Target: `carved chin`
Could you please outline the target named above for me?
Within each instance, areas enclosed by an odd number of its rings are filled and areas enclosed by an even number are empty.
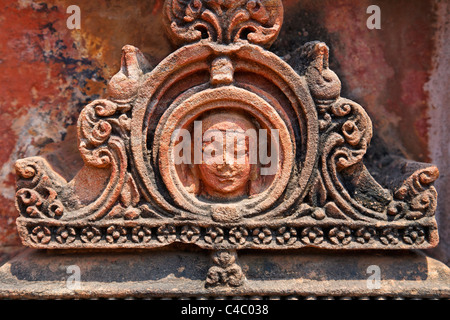
[[[232,179],[224,182],[222,181],[217,181],[212,185],[213,184],[208,184],[207,186],[207,190],[213,190],[215,193],[222,194],[225,196],[230,193],[236,192],[244,188],[246,183],[242,181]]]

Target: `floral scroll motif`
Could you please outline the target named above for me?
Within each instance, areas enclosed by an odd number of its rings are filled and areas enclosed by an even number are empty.
[[[436,190],[432,184],[439,176],[439,170],[435,167],[429,167],[415,171],[395,192],[394,195],[397,201],[393,203],[389,209],[389,214],[394,216],[398,219],[403,218],[410,220],[416,220],[425,217],[433,216],[437,206],[437,194]]]
[[[51,170],[47,162],[43,159],[36,157],[31,157],[33,158],[24,159],[17,161],[15,167],[16,173],[22,180],[22,187],[16,193],[16,202],[18,207],[23,209],[27,216],[31,218],[46,218],[59,219],[63,216],[65,209],[63,204],[58,198],[58,194],[53,185],[59,182],[52,183],[51,178],[55,178],[55,176],[48,172]]]
[[[269,46],[276,38],[281,27],[283,16],[282,2],[278,0],[239,0],[233,1],[225,0],[209,0],[205,1],[197,0],[171,0],[166,2],[166,23],[170,35],[175,42],[181,44],[199,41],[203,38],[219,43],[227,44],[241,40],[247,40],[252,43],[265,46]]]
[[[310,194],[313,201],[309,204],[324,206],[326,216],[339,219],[366,220],[371,219],[388,221],[404,219],[413,220],[431,217],[436,210],[437,194],[432,184],[439,177],[439,171],[435,166],[429,165],[424,168],[419,168],[399,186],[393,190],[385,188],[374,179],[363,163],[363,158],[366,153],[372,137],[372,122],[362,106],[355,102],[341,97],[341,83],[335,73],[329,69],[329,48],[322,42],[315,41],[305,44],[298,52],[298,59],[292,61],[297,71],[305,77],[312,95],[315,101],[318,114],[322,143],[320,147],[321,151],[321,157],[319,165],[321,176],[317,177]],[[326,199],[332,199],[332,202],[325,204]],[[359,237],[359,241],[363,241],[364,237]]]

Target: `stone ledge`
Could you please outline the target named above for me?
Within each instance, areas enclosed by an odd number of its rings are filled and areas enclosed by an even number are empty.
[[[209,251],[174,246],[163,250],[130,251],[114,252],[66,252],[33,250],[29,249],[4,264],[0,269],[0,299],[56,299],[131,298],[201,298],[212,299],[220,297],[231,298],[290,298],[299,299],[319,297],[377,298],[407,298],[446,299],[450,297],[450,268],[418,251],[347,251],[335,252],[323,250],[302,250],[262,252],[258,251],[238,251],[238,261],[246,276],[244,284],[239,288],[223,287],[205,288],[205,276],[212,262]],[[369,276],[366,269],[371,265],[378,265],[381,271],[381,287],[377,289],[368,289],[367,280]],[[79,265],[81,278],[81,288],[74,290],[68,289],[66,285],[71,273],[66,270],[69,265]]]

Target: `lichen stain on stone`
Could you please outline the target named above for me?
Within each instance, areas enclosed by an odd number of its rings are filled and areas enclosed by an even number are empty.
[[[69,30],[66,25],[66,20],[71,15],[66,13],[67,7],[75,3],[61,0],[51,0],[38,2],[27,0],[4,0],[0,9],[0,27],[8,32],[0,32],[0,64],[2,71],[0,75],[0,106],[2,110],[0,132],[0,186],[1,190],[0,224],[5,231],[0,232],[0,243],[18,243],[12,225],[16,217],[16,211],[14,207],[15,179],[13,171],[13,164],[17,159],[25,156],[40,155],[45,156],[64,177],[71,177],[77,172],[80,161],[76,147],[70,150],[66,148],[62,141],[77,136],[72,132],[80,111],[90,101],[106,95],[106,80],[116,73],[120,66],[121,47],[127,44],[134,44],[149,54],[149,60],[155,64],[172,51],[161,23],[162,0],[135,2],[131,6],[129,1],[76,1],[81,10],[81,30]]]
[[[95,75],[106,86],[97,62],[93,62],[86,56],[80,54],[71,33],[67,28],[65,8],[43,3],[39,5],[29,1],[5,1],[0,11],[2,18],[0,22],[1,28],[9,31],[0,33],[0,51],[2,72],[0,76],[0,103],[2,110],[0,132],[0,146],[2,150],[0,154],[0,185],[2,190],[0,211],[1,225],[7,230],[14,230],[6,225],[12,224],[16,216],[13,199],[15,186],[13,170],[13,162],[22,156],[41,153],[47,144],[61,142],[66,134],[66,127],[75,121],[78,113],[87,100],[100,96],[103,92],[102,85],[93,85]],[[0,243],[14,243],[16,238],[12,232],[0,232]],[[88,86],[89,98],[82,90]],[[54,153],[62,152],[55,147]]]
[[[333,57],[330,63],[342,80],[344,93],[351,98],[361,101],[371,117],[374,121],[375,131],[390,151],[418,161],[430,161],[427,151],[428,147],[428,98],[424,88],[432,70],[432,58],[435,51],[433,36],[435,32],[433,24],[435,17],[433,1],[418,1],[413,3],[406,1],[383,1],[378,3],[381,10],[381,30],[369,30],[365,24],[370,15],[366,13],[367,7],[373,3],[369,1],[347,0],[301,1],[289,0],[284,2],[286,22],[281,37],[298,32],[299,43],[319,39],[328,43]],[[290,43],[284,39],[280,47]]]

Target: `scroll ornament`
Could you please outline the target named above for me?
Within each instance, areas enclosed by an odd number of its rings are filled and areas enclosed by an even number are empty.
[[[100,248],[156,248],[179,242],[217,251],[215,265],[210,269],[207,278],[208,285],[241,285],[245,278],[234,257],[238,249],[290,249],[308,247],[335,249],[418,249],[435,247],[438,241],[435,216],[437,194],[433,184],[440,172],[433,165],[397,160],[386,171],[386,180],[381,184],[374,179],[362,162],[372,138],[372,123],[362,105],[340,96],[341,84],[338,77],[329,67],[329,49],[323,42],[310,42],[295,52],[287,62],[267,50],[278,34],[284,19],[281,0],[166,0],[164,8],[165,22],[169,37],[180,47],[153,68],[137,48],[128,45],[123,48],[121,69],[108,83],[108,98],[93,101],[84,108],[78,119],[78,147],[85,165],[71,181],[66,181],[40,156],[16,161],[17,184],[16,205],[20,213],[16,223],[23,244],[34,248],[57,249]],[[210,174],[214,169],[203,163],[193,165],[174,162],[177,139],[172,136],[183,128],[188,133],[199,119],[208,128],[268,129],[279,134],[277,171],[264,177],[260,172],[268,164],[259,163],[234,168],[236,175],[225,179]]]

